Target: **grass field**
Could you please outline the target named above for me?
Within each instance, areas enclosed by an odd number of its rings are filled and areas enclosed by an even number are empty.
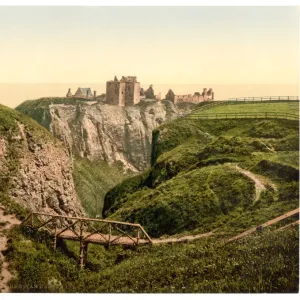
[[[239,113],[264,112],[268,112],[287,113],[292,114],[299,115],[299,102],[275,102],[277,103],[271,102],[273,103],[243,103],[231,104],[213,107],[209,109],[202,111],[196,112],[192,115],[202,114],[223,113]]]

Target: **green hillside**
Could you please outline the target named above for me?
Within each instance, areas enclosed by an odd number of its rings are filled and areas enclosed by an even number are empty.
[[[153,134],[153,167],[143,174],[120,184],[107,193],[104,206],[104,215],[109,218],[132,222],[141,223],[152,236],[160,236],[166,234],[183,234],[187,232],[203,232],[213,230],[224,232],[237,232],[273,217],[290,209],[298,207],[298,122],[287,120],[213,120],[190,121],[181,119],[159,127]],[[257,201],[254,181],[236,169],[237,165],[261,179],[265,187]]]
[[[79,243],[70,241],[59,241],[57,249],[53,251],[53,239],[44,232],[37,233],[16,228],[10,232],[10,244],[7,252],[11,268],[17,272],[11,283],[14,292],[29,292],[146,293],[297,293],[299,289],[299,232],[297,226],[281,231],[276,229],[299,219],[299,214],[234,242],[226,243],[228,238],[281,215],[299,206],[299,125],[297,121],[273,119],[207,120],[189,120],[182,118],[161,126],[153,132],[152,166],[142,174],[124,180],[106,194],[103,211],[104,216],[111,219],[140,223],[152,237],[177,236],[213,231],[213,235],[199,240],[178,244],[152,245],[140,246],[132,249],[118,246],[108,248],[90,243],[86,267],[80,271],[78,264]],[[105,178],[97,174],[97,168],[82,160],[75,167],[78,187],[82,181],[87,188],[91,182],[103,182],[109,185]],[[100,192],[82,188],[88,199],[86,206],[94,205],[95,195]],[[95,207],[90,207],[92,214]]]
[[[134,250],[118,247],[107,250],[103,246],[95,245],[89,245],[88,262],[85,269],[79,271],[78,264],[78,242],[69,242],[61,246],[54,252],[52,248],[52,240],[45,235],[39,235],[21,234],[17,229],[10,233],[11,242],[8,252],[11,267],[17,271],[17,275],[11,282],[12,292],[43,292],[94,293],[240,293],[297,293],[299,278],[299,231],[296,227],[282,231],[267,230],[261,234],[257,233],[236,242],[225,244],[223,239],[213,237],[189,243],[159,246],[144,246]]]

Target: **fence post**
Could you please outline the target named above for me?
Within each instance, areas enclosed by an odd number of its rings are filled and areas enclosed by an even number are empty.
[[[80,269],[81,268],[85,267],[84,266],[84,251],[85,247],[83,239],[83,230],[82,225],[83,225],[81,221],[80,222],[80,235],[79,239],[80,243],[79,258]]]
[[[137,245],[139,245],[140,235],[140,230],[138,227],[137,234]]]
[[[111,237],[111,223],[109,223],[109,234],[108,247],[110,245]]]
[[[291,100],[289,98],[291,97],[288,96],[288,100]]]

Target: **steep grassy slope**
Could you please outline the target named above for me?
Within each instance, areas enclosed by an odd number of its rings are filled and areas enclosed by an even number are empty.
[[[104,199],[106,192],[119,183],[127,177],[130,176],[129,173],[125,173],[121,166],[116,165],[110,166],[105,162],[98,160],[92,162],[86,159],[77,157],[74,161],[74,169],[73,173],[76,190],[77,193],[85,210],[89,217],[95,217],[97,216],[101,218],[102,214]]]
[[[153,141],[153,165],[151,169],[134,179],[130,179],[114,188],[106,195],[104,209],[104,216],[143,224],[152,236],[167,234],[183,233],[187,231],[200,232],[216,229],[220,231],[238,231],[259,221],[263,221],[298,205],[298,122],[285,120],[217,120],[188,121],[181,119],[160,127],[154,132]],[[255,201],[255,182],[237,170],[236,165],[248,170],[255,176],[262,176],[265,190],[260,194],[260,199]]]

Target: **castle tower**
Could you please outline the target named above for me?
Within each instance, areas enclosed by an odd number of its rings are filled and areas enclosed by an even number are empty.
[[[130,76],[122,77],[119,82],[116,76],[115,76],[114,80],[108,81],[106,84],[106,91],[107,99],[106,103],[114,105],[124,106],[128,106],[137,104],[140,100],[140,83],[136,81],[136,76]]]

